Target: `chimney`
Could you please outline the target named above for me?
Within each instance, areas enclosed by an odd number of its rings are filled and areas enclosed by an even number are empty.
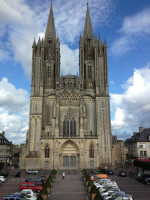
[[[140,133],[144,130],[143,127],[140,126],[139,129],[139,133]]]
[[[137,133],[138,132],[133,132],[133,136],[135,136]]]
[[[2,131],[1,135],[4,136],[5,136],[5,131]]]

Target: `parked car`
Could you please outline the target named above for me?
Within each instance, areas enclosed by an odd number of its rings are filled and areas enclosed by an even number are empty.
[[[24,198],[26,199],[24,200],[37,200],[37,197],[33,196],[29,197],[31,196],[26,195]]]
[[[46,180],[43,180],[38,177],[29,177],[25,179],[25,182],[34,182],[36,186],[37,185],[38,186],[39,185],[43,185],[45,181]]]
[[[133,200],[133,199],[132,195],[119,193],[116,193],[112,194],[112,196],[108,199],[111,200]]]
[[[19,163],[14,163],[14,167],[18,168],[19,167]]]
[[[148,184],[146,185],[150,185],[150,178],[147,177],[143,179],[143,183]]]
[[[26,195],[31,197],[34,196],[36,197],[36,193],[31,189],[24,189],[20,192],[18,192],[14,194],[22,195]]]
[[[123,170],[119,172],[119,176],[122,177],[126,177],[127,176],[126,171],[123,171]]]
[[[26,200],[24,196],[15,194],[10,194],[6,195],[3,199],[4,200]]]
[[[109,200],[115,196],[117,195],[124,194],[125,194],[125,193],[121,191],[117,191],[113,193],[109,193],[108,195],[103,196],[104,200]],[[122,200],[122,198],[121,196],[119,200]]]
[[[14,173],[14,177],[20,177],[21,172],[19,171],[18,171]]]
[[[6,169],[5,172],[0,173],[0,177],[1,176],[7,177],[9,173]]]
[[[150,174],[146,174],[143,173],[139,174],[138,174],[135,179],[141,182],[146,178],[150,178]]]
[[[38,174],[40,172],[38,170],[30,169],[29,169],[25,172],[28,174]]]
[[[105,189],[104,191],[100,191],[100,192],[102,196],[107,195],[110,193],[112,194],[112,193],[120,191],[120,189],[118,188],[112,188],[111,190],[109,189]]]
[[[4,176],[0,176],[0,180],[4,183],[6,179],[5,178]]]
[[[20,190],[21,191],[24,189],[31,189],[36,192],[40,192],[42,190],[42,186],[40,185],[37,186],[34,182],[24,182],[20,183],[19,191]]]
[[[109,169],[99,169],[99,172],[103,174],[112,175],[113,175],[113,171],[112,171]]]

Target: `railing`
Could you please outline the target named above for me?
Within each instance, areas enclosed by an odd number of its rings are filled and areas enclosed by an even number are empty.
[[[80,135],[72,136],[61,136],[63,135],[59,136],[59,138],[63,139],[61,138],[67,139],[71,138],[72,139],[81,138],[81,136]],[[51,136],[44,135],[46,136],[41,136],[41,139],[52,139],[56,137],[53,135],[54,136],[50,135]],[[98,136],[96,135],[84,135],[83,138],[96,138],[97,140]]]

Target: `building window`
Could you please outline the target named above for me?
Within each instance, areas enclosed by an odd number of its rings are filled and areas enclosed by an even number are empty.
[[[48,78],[52,77],[51,76],[51,68],[49,64],[48,66]]]
[[[143,145],[141,144],[140,143],[139,148],[143,148]]]
[[[143,144],[143,148],[146,149],[146,144]]]
[[[64,120],[63,125],[63,137],[76,137],[76,121],[73,119],[69,120]]]
[[[45,148],[45,158],[49,158],[50,150],[48,146],[46,147]]]
[[[63,125],[63,137],[66,137],[66,129],[67,131],[66,124],[66,120],[64,120]]]
[[[94,149],[91,143],[89,150],[89,158],[94,158]]]
[[[90,79],[92,79],[92,67],[90,66],[88,66],[88,79],[92,80]]]
[[[146,157],[147,155],[147,151],[140,151],[140,157],[144,157],[142,156]]]

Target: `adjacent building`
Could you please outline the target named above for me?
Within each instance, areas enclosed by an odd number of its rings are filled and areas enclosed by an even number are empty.
[[[59,39],[56,35],[52,4],[51,6],[45,36],[37,42],[34,40],[32,48],[33,48],[32,59],[32,72],[31,93],[30,104],[29,127],[26,144],[22,149],[22,152],[20,158],[20,168],[26,168],[52,169],[50,168],[63,169],[98,168],[112,165],[112,139],[110,119],[110,105],[108,85],[107,45],[105,40],[103,44],[101,40],[94,36],[89,10],[87,3],[87,9],[84,27],[83,36],[80,35],[79,44],[79,77],[69,73],[68,75],[60,77],[60,43]],[[70,71],[74,64],[73,62]]]
[[[128,149],[128,157],[131,159],[150,159],[150,128],[146,129],[142,128],[144,127],[139,127],[139,132],[134,132],[132,137],[131,138],[126,140],[125,143],[125,144]]]
[[[128,154],[127,147],[125,147],[124,140],[117,139],[117,136],[113,136],[112,143],[112,150],[113,160],[112,158],[113,166],[116,167],[121,167],[125,165],[125,162],[127,158],[127,152]]]
[[[1,134],[0,132],[0,162],[6,162],[4,163],[8,162],[9,163],[12,159],[12,142],[9,142],[7,138],[6,139],[5,134],[4,130]]]

